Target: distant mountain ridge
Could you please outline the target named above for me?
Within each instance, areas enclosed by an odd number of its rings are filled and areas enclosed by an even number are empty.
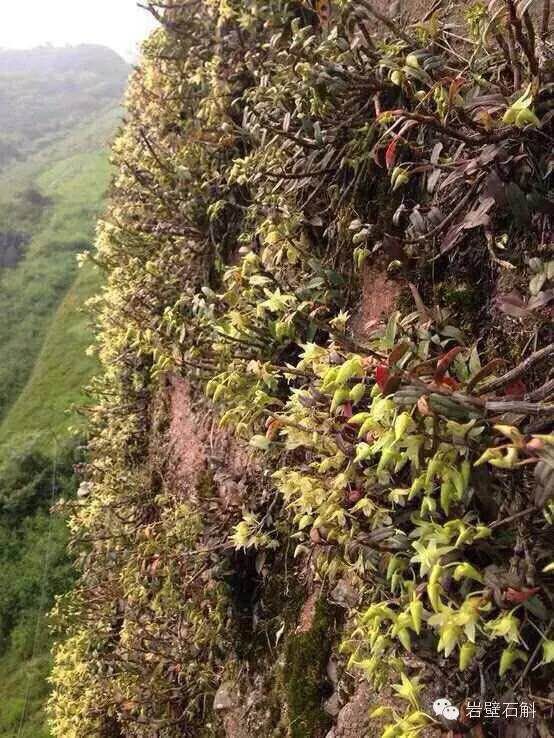
[[[0,50],[0,171],[12,163],[24,161],[31,155],[62,138],[74,128],[120,102],[131,68],[117,53],[107,47],[86,45],[60,47],[44,46],[29,50]]]
[[[83,70],[90,71],[91,64],[97,73],[102,69],[107,73],[111,73],[119,66],[126,74],[129,68],[122,58],[113,50],[105,46],[94,44],[80,44],[82,45],[58,47],[47,45],[24,50],[16,49],[0,49],[0,74],[31,74],[35,75],[56,73],[57,72],[66,73],[72,70],[76,72]]]

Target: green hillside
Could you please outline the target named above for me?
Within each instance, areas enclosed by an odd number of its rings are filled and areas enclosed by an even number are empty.
[[[63,518],[49,514],[48,509],[54,496],[74,493],[75,483],[72,466],[76,459],[72,445],[61,445],[56,449],[52,442],[47,450],[55,455],[55,460],[25,446],[12,453],[0,466],[0,693],[3,697],[0,712],[0,737],[11,738],[16,734],[30,738],[37,738],[48,735],[43,728],[42,706],[48,690],[46,680],[50,667],[50,635],[44,614],[51,606],[55,595],[66,590],[73,579],[73,571],[67,552],[67,531]]]
[[[107,158],[102,151],[75,155],[46,169],[36,180],[38,191],[50,201],[34,230],[24,257],[14,269],[5,269],[0,278],[0,309],[7,318],[0,326],[0,419],[4,416],[26,385],[58,305],[74,280],[77,268],[76,254],[90,246],[95,219],[100,211],[102,198],[108,183],[109,174]]]
[[[25,438],[33,438],[41,448],[50,444],[52,434],[59,436],[67,434],[69,426],[75,426],[78,419],[68,416],[68,412],[74,403],[80,403],[85,399],[81,390],[95,369],[95,362],[87,356],[86,350],[90,343],[89,318],[83,307],[85,302],[98,288],[98,276],[89,266],[77,277],[63,301],[52,317],[43,347],[33,367],[29,380],[0,427],[0,444],[18,445],[19,441]]]
[[[0,53],[0,309],[4,318],[0,323],[0,690],[3,700],[0,710],[0,738],[19,736],[38,738],[48,735],[44,727],[43,706],[48,690],[50,638],[46,616],[57,595],[66,591],[74,575],[66,552],[67,532],[63,518],[48,513],[53,500],[73,495],[77,484],[73,469],[81,440],[78,429],[82,418],[70,409],[87,401],[83,391],[95,369],[95,361],[85,353],[93,338],[84,304],[100,287],[100,274],[91,265],[78,269],[77,254],[92,247],[96,222],[111,178],[107,149],[120,121],[120,96],[130,68],[111,51],[97,46]]]
[[[42,708],[48,690],[46,680],[50,667],[48,626],[44,615],[52,605],[54,595],[66,590],[73,575],[66,555],[67,533],[63,519],[48,514],[56,437],[68,451],[56,462],[65,479],[64,488],[74,489],[73,468],[76,438],[68,438],[68,429],[78,418],[68,414],[69,407],[84,400],[82,389],[94,371],[94,361],[84,353],[91,340],[89,320],[83,309],[85,300],[99,287],[98,274],[89,267],[78,272],[76,253],[89,248],[94,238],[94,227],[110,177],[107,154],[100,148],[90,151],[91,138],[85,136],[80,147],[75,131],[72,137],[73,147],[84,150],[44,166],[45,152],[39,159],[41,172],[33,179],[12,173],[19,182],[31,181],[46,203],[38,216],[31,209],[21,221],[31,234],[23,257],[14,268],[0,270],[0,307],[7,318],[0,325],[0,539],[11,541],[0,552],[0,583],[10,582],[0,603],[0,679],[0,692],[5,700],[0,715],[0,737],[11,738],[21,722],[23,736],[35,738],[44,735]],[[37,478],[44,480],[36,501],[10,519],[7,515],[6,499],[32,486]],[[19,196],[4,205],[3,213],[13,221],[14,204],[17,214],[29,207],[28,198]],[[43,596],[44,561],[48,561],[47,586]],[[28,160],[27,171],[38,167],[38,161]],[[62,486],[56,485],[55,498],[62,494]],[[24,470],[30,463],[34,471],[28,476]],[[62,142],[51,153],[61,153]],[[88,125],[82,132],[91,135]]]
[[[71,130],[61,139],[50,142],[25,159],[18,162],[13,162],[7,167],[0,170],[0,202],[6,198],[12,198],[14,193],[22,190],[36,179],[43,172],[51,168],[54,163],[64,161],[74,155],[97,152],[101,150],[106,150],[121,119],[121,107],[113,101],[111,105],[87,118],[78,126]]]
[[[90,267],[78,273],[76,254],[92,245],[95,223],[109,179],[108,156],[100,149],[75,154],[45,167],[33,184],[49,202],[37,221],[30,212],[27,222],[33,232],[24,256],[15,268],[3,270],[0,276],[0,305],[7,318],[0,327],[0,531],[13,529],[16,543],[3,547],[0,557],[0,576],[14,583],[0,605],[0,624],[10,621],[0,646],[0,691],[5,701],[0,714],[0,737],[9,738],[21,721],[23,736],[35,738],[42,735],[42,706],[48,690],[46,680],[50,668],[48,628],[44,615],[51,607],[54,594],[64,592],[71,578],[71,571],[65,555],[67,532],[62,519],[48,515],[46,507],[32,505],[7,524],[4,499],[12,490],[27,489],[28,480],[10,483],[10,468],[21,469],[29,459],[34,460],[40,475],[51,478],[55,437],[64,439],[76,419],[67,412],[73,403],[83,401],[82,389],[94,371],[94,362],[84,353],[91,340],[87,317],[83,310],[84,301],[98,288],[98,276]],[[74,487],[72,450],[78,439],[70,441],[69,457],[58,463],[69,485]],[[42,602],[37,607],[37,594],[42,590],[43,560],[48,559],[48,588]],[[36,624],[40,636],[34,648]]]

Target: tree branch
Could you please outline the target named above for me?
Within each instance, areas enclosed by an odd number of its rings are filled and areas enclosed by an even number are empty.
[[[494,391],[519,378],[532,368],[534,365],[547,358],[554,355],[554,342],[535,352],[519,365],[501,377],[490,381],[482,387],[481,394],[485,394]]]

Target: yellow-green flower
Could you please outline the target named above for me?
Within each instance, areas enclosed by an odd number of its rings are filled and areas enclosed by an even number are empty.
[[[520,621],[511,612],[498,617],[495,619],[486,623],[485,628],[491,633],[493,637],[503,637],[509,643],[518,643],[520,640],[519,633]]]

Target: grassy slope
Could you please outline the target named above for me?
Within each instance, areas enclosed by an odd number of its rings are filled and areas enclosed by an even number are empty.
[[[44,706],[49,690],[47,680],[51,667],[50,647],[51,641],[47,619],[43,615],[37,616],[37,603],[41,598],[40,591],[44,557],[48,556],[54,576],[49,578],[49,589],[54,590],[68,587],[72,577],[71,568],[65,557],[67,536],[63,520],[41,513],[28,521],[26,537],[20,543],[25,550],[19,565],[14,568],[13,576],[22,582],[26,575],[31,581],[27,586],[28,591],[34,594],[36,599],[19,622],[11,636],[12,644],[0,660],[0,694],[2,698],[0,710],[0,737],[8,738],[47,738],[48,731],[45,725]]]
[[[37,182],[42,192],[53,199],[54,204],[45,217],[47,222],[43,224],[29,246],[24,260],[14,269],[5,271],[0,282],[0,311],[6,318],[0,326],[0,411],[6,413],[19,396],[21,400],[4,418],[5,422],[0,427],[0,440],[5,441],[20,434],[39,430],[42,419],[50,426],[53,418],[43,412],[40,418],[28,413],[38,409],[29,404],[29,397],[38,392],[26,384],[33,375],[33,383],[39,383],[44,405],[52,405],[53,399],[62,389],[62,395],[71,396],[86,370],[79,370],[79,363],[91,364],[82,353],[83,341],[77,334],[86,321],[80,316],[72,316],[72,330],[60,335],[62,329],[52,336],[57,354],[51,357],[49,364],[52,380],[62,380],[64,385],[49,384],[41,367],[34,366],[59,305],[74,280],[77,271],[76,254],[91,243],[94,224],[101,207],[102,198],[108,183],[109,169],[105,153],[98,151],[75,155],[59,162],[43,172]],[[72,354],[71,361],[77,370],[74,375],[53,371],[53,364],[59,359],[68,361]],[[86,287],[75,286],[74,300],[78,300],[78,292]],[[68,304],[65,316],[70,312]]]
[[[17,371],[16,398],[0,425],[0,459],[6,450],[27,442],[30,438],[47,453],[52,451],[52,432],[61,437],[76,420],[66,412],[71,404],[83,401],[82,388],[94,370],[94,361],[84,353],[91,340],[88,318],[82,309],[84,301],[98,289],[98,274],[90,267],[77,271],[75,248],[66,246],[76,241],[91,242],[96,218],[109,177],[107,157],[104,151],[73,155],[46,169],[39,178],[40,190],[55,199],[54,207],[48,215],[48,221],[32,241],[24,261],[3,281],[0,302],[12,317],[0,330],[7,338],[0,345],[1,372],[9,381],[9,372]],[[16,734],[25,709],[20,738],[46,738],[44,703],[48,693],[47,679],[50,669],[49,643],[42,637],[34,657],[23,654],[15,643],[0,660],[0,693],[3,699],[0,714],[0,738],[11,738]],[[48,533],[42,531],[36,543],[43,555]],[[46,618],[40,617],[40,629],[43,634],[47,631]],[[26,634],[28,652],[32,631],[31,627]],[[55,542],[65,539],[61,529]]]
[[[29,380],[0,427],[0,444],[17,445],[23,437],[32,436],[41,449],[49,447],[52,435],[61,436],[67,433],[69,426],[74,426],[78,421],[69,411],[73,405],[86,401],[81,390],[95,369],[95,362],[84,353],[91,342],[88,317],[83,309],[84,302],[98,290],[98,277],[89,266],[79,275],[54,315],[42,349],[35,363]]]
[[[92,120],[84,121],[83,124],[69,132],[61,141],[55,141],[22,162],[10,165],[6,170],[0,172],[0,196],[18,189],[22,189],[27,184],[37,179],[42,173],[46,174],[54,165],[67,160],[73,156],[107,149],[121,118],[122,109],[112,104],[106,107],[99,109]]]
[[[52,452],[52,432],[61,437],[77,419],[67,411],[71,404],[83,402],[82,388],[94,370],[94,361],[84,353],[91,340],[88,318],[82,309],[83,302],[99,288],[99,276],[90,266],[78,271],[75,254],[92,243],[95,222],[109,181],[109,166],[104,144],[115,130],[120,111],[115,107],[72,133],[68,138],[0,176],[0,197],[5,203],[13,192],[33,181],[53,202],[37,227],[23,261],[0,277],[0,309],[6,319],[0,322],[0,405],[2,391],[9,391],[9,399],[0,418],[0,462],[10,448],[16,448],[32,439],[47,454]],[[46,679],[50,670],[50,660],[46,618],[39,617],[40,637],[34,657],[30,657],[37,614],[30,623],[22,623],[13,643],[0,660],[0,738],[46,738],[44,704],[48,691]],[[27,542],[22,541],[25,556],[44,557],[48,532],[41,529]],[[55,520],[54,547],[62,549],[66,538],[61,520]],[[55,564],[54,578],[58,576],[61,564]],[[17,731],[22,720],[22,733]]]
[[[3,703],[0,719],[0,737],[5,738],[12,738],[16,735],[20,738],[48,738],[48,730],[44,727],[43,705],[48,695],[47,677],[51,667],[49,652],[45,651],[35,658],[27,660],[22,667],[18,656],[12,654],[0,661],[0,668],[2,672],[0,679],[0,691],[2,695]],[[22,727],[21,734],[18,732],[25,704],[27,705]]]
[[[48,650],[44,650],[37,658],[27,660],[22,666],[19,656],[12,653],[0,660],[0,691],[3,697],[3,706],[0,715],[0,737],[5,738],[12,738],[17,735],[17,738],[48,738],[49,733],[44,723],[43,705],[48,695],[48,689],[47,678],[51,668],[51,660]],[[21,733],[18,732],[25,704],[26,706]]]

